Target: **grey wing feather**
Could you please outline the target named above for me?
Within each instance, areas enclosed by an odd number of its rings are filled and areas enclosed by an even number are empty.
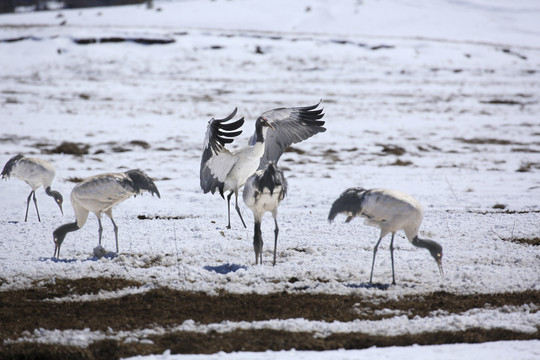
[[[326,131],[324,125],[325,121],[319,120],[324,116],[323,109],[317,109],[321,102],[314,105],[303,107],[281,108],[271,110],[264,113],[261,116],[267,119],[274,129],[269,129],[266,134],[265,145],[265,151],[258,168],[261,169],[270,161],[277,162],[287,147],[295,143],[303,141],[320,132]],[[250,146],[256,142],[256,133],[250,138]]]
[[[213,194],[217,188],[222,194],[223,190],[223,181],[219,179],[223,174],[217,172],[224,172],[224,167],[220,166],[216,169],[216,162],[210,160],[217,155],[229,153],[224,144],[232,143],[235,137],[241,134],[243,130],[237,130],[244,124],[244,117],[232,122],[228,122],[236,115],[237,109],[235,108],[233,112],[227,117],[223,119],[211,119],[208,124],[201,161],[200,172],[200,183],[201,187],[205,193],[211,191]]]
[[[362,188],[349,188],[341,194],[339,198],[334,202],[331,208],[328,218],[329,222],[333,221],[336,216],[341,213],[344,213],[348,216],[346,221],[348,222],[355,216],[362,212],[362,208],[364,197],[369,191]]]

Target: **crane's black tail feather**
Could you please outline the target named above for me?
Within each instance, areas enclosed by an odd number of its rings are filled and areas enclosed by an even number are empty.
[[[152,195],[156,194],[160,199],[160,194],[155,184],[151,178],[147,174],[142,171],[138,169],[134,169],[126,172],[126,175],[130,178],[136,193],[140,193],[142,189],[143,190],[149,191]]]
[[[19,153],[8,160],[8,161],[5,165],[0,175],[1,175],[2,178],[9,178],[11,174],[11,172],[14,166],[19,160],[23,158],[23,155]]]
[[[355,216],[361,212],[362,208],[362,203],[366,190],[362,188],[349,188],[341,194],[339,198],[334,202],[329,213],[328,218],[329,222],[333,221],[336,216],[341,213],[346,213],[348,217],[346,222],[348,222]]]

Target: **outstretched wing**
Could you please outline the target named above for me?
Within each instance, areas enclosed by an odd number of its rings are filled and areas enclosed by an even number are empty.
[[[225,144],[232,143],[235,137],[243,133],[239,128],[244,124],[244,117],[232,122],[228,122],[236,115],[237,109],[235,108],[233,112],[227,117],[223,119],[211,119],[208,123],[206,134],[203,147],[203,152],[201,160],[200,175],[200,184],[204,193],[210,192],[214,193],[218,188],[222,196],[225,178],[235,164],[237,159],[225,148]]]
[[[271,124],[274,129],[269,129],[266,134],[265,143],[265,151],[258,168],[261,169],[270,161],[277,162],[287,147],[293,144],[305,140],[318,133],[326,131],[324,126],[325,122],[320,119],[324,116],[323,109],[318,109],[320,102],[314,105],[303,107],[281,108],[274,109],[266,112],[261,115]],[[256,142],[256,133],[250,138],[250,146]]]

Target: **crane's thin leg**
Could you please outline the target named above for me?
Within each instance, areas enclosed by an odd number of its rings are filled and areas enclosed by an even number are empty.
[[[231,229],[230,216],[230,200],[232,196],[233,192],[232,190],[228,195],[227,198],[228,214],[228,224],[227,229]]]
[[[244,228],[248,228],[247,227],[245,223],[241,214],[240,209],[238,203],[238,192],[235,192],[235,199],[236,201],[235,208],[241,220],[244,227]]]
[[[393,244],[395,232],[392,232],[392,234],[390,246],[391,259],[392,269],[392,276],[393,282],[392,280],[392,285],[393,285],[397,284],[395,282],[394,265],[394,258],[393,253],[394,249]]]
[[[33,192],[34,191],[31,191],[27,199],[27,205],[25,219],[25,223],[27,220],[29,206],[29,203],[31,199]]]
[[[114,220],[113,220],[112,216],[109,216],[113,225],[115,235],[116,245],[116,250],[117,254],[119,252],[118,241],[118,228]]]
[[[253,240],[254,249],[255,253],[256,265],[259,264],[259,259],[262,266],[262,251],[263,243],[261,229],[261,224],[256,218],[254,228],[254,242]]]
[[[273,261],[273,266],[275,266],[276,262],[277,243],[278,237],[279,229],[277,221],[277,220],[274,216],[275,226],[275,232],[274,230],[275,236],[274,254]]]
[[[102,239],[102,233],[103,229],[101,221],[100,216],[98,216],[98,227],[99,241],[99,245],[101,245]]]
[[[382,235],[377,242],[374,248],[373,253],[373,258],[371,272],[370,279],[369,283],[372,284],[372,277],[374,268],[374,264],[378,247],[383,237]]]
[[[38,221],[41,222],[40,217],[39,211],[38,209],[37,202],[35,194],[35,191],[33,191],[33,201],[35,205],[36,210],[38,218]]]

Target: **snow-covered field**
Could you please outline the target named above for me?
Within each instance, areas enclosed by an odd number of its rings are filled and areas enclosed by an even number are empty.
[[[412,347],[402,350],[412,358],[470,350],[469,357],[519,354],[519,359],[540,357],[540,176],[540,5],[535,1],[339,1],[164,1],[147,10],[146,5],[0,15],[0,164],[19,152],[48,160],[57,168],[52,188],[64,194],[64,217],[42,189],[37,192],[41,224],[31,204],[28,223],[23,221],[29,187],[15,178],[0,184],[0,288],[2,294],[92,278],[128,279],[140,285],[49,297],[56,303],[97,302],[147,293],[160,288],[216,294],[275,294],[279,293],[352,295],[369,302],[426,296],[440,292],[457,296],[481,295],[501,300],[508,293],[528,294],[531,301],[450,311],[435,307],[426,317],[391,309],[375,320],[323,321],[304,318],[284,318],[203,323],[194,318],[173,325],[105,331],[81,327],[58,329],[39,326],[20,333],[2,333],[4,345],[23,342],[84,346],[108,339],[145,344],[154,335],[183,332],[230,332],[261,329],[315,334],[357,333],[381,336],[502,329],[537,340],[479,345]],[[280,159],[291,189],[279,210],[280,235],[277,266],[271,266],[273,226],[270,215],[263,222],[264,266],[254,266],[251,213],[240,203],[248,228],[244,229],[233,210],[231,231],[226,229],[227,205],[218,195],[203,194],[199,185],[199,164],[207,120],[226,116],[235,108],[247,121],[232,148],[243,146],[253,131],[256,116],[274,107],[311,105],[322,99],[327,131],[297,145]],[[330,225],[326,219],[332,203],[344,189],[354,186],[394,188],[411,194],[423,204],[425,213],[421,234],[443,245],[444,279],[427,251],[413,247],[400,232],[396,240],[396,286],[392,286],[388,238],[382,242],[373,274],[377,287],[367,286],[377,230],[356,219],[347,225],[341,216]],[[59,261],[53,258],[52,230],[75,218],[68,198],[75,180],[102,172],[125,171],[140,168],[154,178],[162,199],[147,195],[127,200],[114,210],[119,230],[120,255],[99,260],[92,254],[97,242],[97,221],[91,216],[83,229],[67,235]],[[321,353],[321,359],[394,356],[397,349],[378,349]],[[53,153],[63,141],[76,142],[89,153],[81,156]],[[260,358],[312,358],[312,354],[299,352],[259,353]],[[104,218],[104,245],[107,250],[115,250],[112,223]],[[208,358],[227,358],[224,353]]]

